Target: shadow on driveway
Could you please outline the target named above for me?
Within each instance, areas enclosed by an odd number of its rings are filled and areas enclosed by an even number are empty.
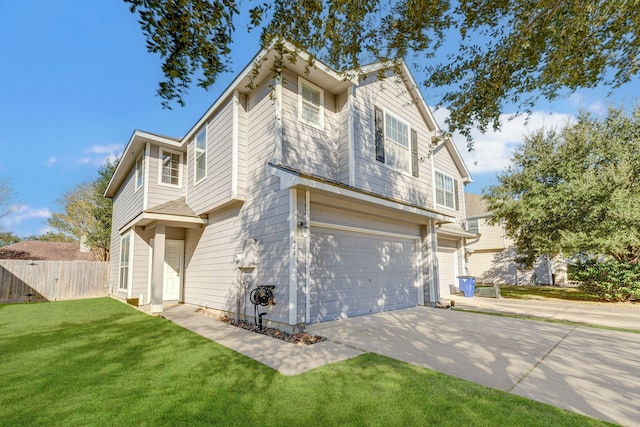
[[[573,411],[620,424],[636,426],[640,424],[640,335],[580,327],[422,307],[408,309],[317,324],[307,327],[308,332],[325,336],[331,341],[365,352],[372,352],[387,356]]]

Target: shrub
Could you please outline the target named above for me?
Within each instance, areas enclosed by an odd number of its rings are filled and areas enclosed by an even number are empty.
[[[603,300],[608,301],[626,301],[631,299],[640,300],[640,264],[633,264],[610,260],[603,261],[593,260],[589,260],[582,263],[574,264],[570,266],[569,273],[571,280],[575,280],[580,282],[579,286],[581,290],[597,295]]]

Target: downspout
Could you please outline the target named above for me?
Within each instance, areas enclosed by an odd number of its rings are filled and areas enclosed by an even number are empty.
[[[288,306],[289,312],[289,324],[294,326],[297,322],[297,240],[296,238],[298,227],[297,190],[292,188],[290,191],[289,203],[290,201],[289,222],[289,302]]]
[[[305,323],[309,323],[311,315],[310,301],[310,268],[311,256],[310,252],[311,242],[311,237],[310,233],[305,239]],[[306,191],[305,196],[305,223],[308,227],[310,224],[310,191]]]

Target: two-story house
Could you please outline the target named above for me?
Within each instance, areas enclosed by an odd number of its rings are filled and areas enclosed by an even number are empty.
[[[479,283],[521,285],[528,285],[533,282],[532,278],[535,273],[535,282],[542,285],[567,284],[567,274],[566,261],[560,256],[550,259],[546,256],[541,256],[536,260],[532,269],[528,269],[518,263],[518,255],[512,239],[507,236],[503,224],[493,224],[489,221],[491,214],[486,203],[480,195],[465,193],[467,221],[467,230],[476,236],[472,238],[467,238],[467,260],[468,274],[476,276]]]
[[[151,312],[162,312],[163,302],[178,301],[250,317],[255,314],[249,293],[258,286],[273,286],[274,304],[259,308],[267,321],[295,329],[305,324],[425,304],[430,305],[449,292],[447,284],[440,287],[440,275],[453,275],[461,269],[464,229],[464,184],[470,180],[469,172],[450,138],[439,138],[440,131],[407,66],[375,64],[365,68],[362,75],[348,77],[317,61],[307,70],[308,54],[297,51],[297,61],[285,61],[282,75],[275,77],[271,69],[278,56],[273,48],[261,51],[182,138],[175,139],[135,130],[105,194],[114,199],[111,272],[113,295],[122,298],[140,297],[140,304],[151,304]],[[450,258],[437,262],[443,252]]]

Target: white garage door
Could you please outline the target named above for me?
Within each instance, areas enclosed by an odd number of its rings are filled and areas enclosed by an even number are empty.
[[[440,297],[448,296],[451,294],[450,289],[450,285],[458,286],[456,275],[456,270],[455,266],[456,260],[456,250],[451,248],[439,247],[438,250],[438,261]]]
[[[393,237],[326,228],[312,228],[311,239],[310,290],[310,321],[313,323],[415,306],[418,304],[418,272],[416,264],[416,240],[408,238]]]

